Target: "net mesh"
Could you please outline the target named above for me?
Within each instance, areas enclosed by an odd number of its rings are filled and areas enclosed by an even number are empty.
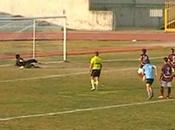
[[[60,18],[51,18],[25,19],[11,19],[7,18],[9,19],[0,19],[0,44],[5,48],[3,52],[1,52],[0,57],[2,59],[9,59],[13,58],[16,54],[20,54],[25,58],[36,58],[39,60],[47,62],[55,60],[55,61],[62,60],[63,60],[63,46],[64,36],[63,32],[64,24],[64,19]]]

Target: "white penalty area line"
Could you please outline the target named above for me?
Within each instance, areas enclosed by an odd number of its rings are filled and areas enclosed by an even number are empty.
[[[86,71],[78,72],[74,73],[64,74],[53,75],[41,76],[36,77],[24,78],[18,79],[4,80],[0,80],[0,83],[4,83],[13,82],[22,81],[37,80],[43,79],[56,78],[64,77],[71,76],[80,75],[84,74],[88,74],[88,70]],[[120,71],[124,71],[137,69],[134,67],[130,68],[118,69],[105,70],[102,72],[107,72]]]
[[[107,60],[103,60],[103,62],[124,62],[127,61],[125,62],[132,61],[139,61],[139,58],[135,59],[115,59]],[[52,62],[46,62],[40,63],[44,65],[51,64],[61,63],[65,61],[54,61]],[[13,66],[15,65],[9,64],[3,64],[1,65],[0,66],[1,67],[8,67]],[[164,57],[162,56],[160,57],[155,57],[149,58],[153,60],[159,59],[162,59]]]
[[[24,119],[29,118],[40,117],[53,116],[67,114],[71,114],[79,112],[85,112],[90,111],[103,110],[115,108],[120,108],[132,106],[137,106],[149,104],[153,104],[166,102],[170,102],[175,101],[175,99],[164,99],[162,100],[151,101],[139,102],[133,103],[123,104],[113,105],[98,107],[85,108],[72,110],[67,111],[55,112],[50,113],[36,114],[28,115],[20,116],[16,116],[10,117],[0,118],[0,121],[8,121],[18,119]]]
[[[35,80],[46,79],[52,78],[56,78],[69,76],[78,75],[85,74],[88,72],[79,72],[75,73],[63,74],[55,75],[41,76],[35,77],[25,78],[17,79],[5,80],[1,80],[0,83],[12,82],[21,81]]]
[[[123,62],[136,61],[140,61],[139,57],[138,59],[114,59],[108,60],[104,60],[104,62]],[[152,60],[163,59],[163,55],[162,57],[155,57],[149,58]]]

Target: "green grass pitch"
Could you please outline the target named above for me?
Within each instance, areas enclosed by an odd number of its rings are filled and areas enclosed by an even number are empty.
[[[104,60],[99,89],[96,91],[90,92],[89,61],[93,54],[83,55],[68,56],[68,63],[60,62],[50,63],[41,65],[41,68],[35,69],[20,69],[14,66],[14,60],[0,61],[0,130],[174,130],[175,126],[174,122],[175,118],[175,98],[174,81],[173,83],[171,99],[160,100],[157,98],[159,94],[159,75],[156,79],[153,85],[155,95],[152,100],[148,101],[146,99],[146,91],[143,83],[137,75],[137,71],[139,64],[138,59],[141,51],[125,52],[102,53],[101,56]],[[138,43],[110,41],[93,41],[94,43],[92,46],[92,41],[78,41],[70,42],[69,40],[68,50],[80,50],[84,48],[88,49],[95,48],[108,47],[113,47],[156,46],[160,45],[157,43],[140,42]],[[162,63],[162,58],[170,52],[170,47],[162,46],[154,50],[148,50],[148,53],[151,58],[151,62],[157,66],[159,74]],[[15,52],[14,47],[10,47],[18,44],[11,45],[13,43],[0,43],[2,49],[0,54],[9,54],[6,48]],[[43,45],[49,50],[52,50],[48,44]]]

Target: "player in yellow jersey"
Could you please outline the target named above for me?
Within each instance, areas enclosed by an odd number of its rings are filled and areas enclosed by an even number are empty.
[[[92,88],[91,89],[92,91],[98,88],[99,82],[99,78],[101,73],[102,65],[102,60],[99,55],[99,54],[98,50],[96,53],[95,51],[95,56],[92,57],[90,61],[90,65],[89,69],[90,67],[91,79],[91,84]]]

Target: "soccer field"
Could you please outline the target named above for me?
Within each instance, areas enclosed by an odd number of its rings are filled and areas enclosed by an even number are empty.
[[[116,51],[108,53],[103,51],[100,55],[103,59],[103,68],[100,80],[100,85],[98,91],[90,91],[89,62],[90,58],[94,55],[90,53],[85,55],[68,55],[68,62],[54,62],[42,63],[43,61],[47,61],[49,57],[45,58],[39,58],[41,68],[31,69],[19,69],[14,66],[14,60],[2,60],[0,63],[0,98],[0,130],[174,130],[175,126],[174,122],[175,118],[175,98],[174,81],[173,83],[171,99],[158,99],[159,91],[159,76],[156,79],[153,85],[155,95],[151,100],[147,101],[146,91],[144,85],[137,75],[137,71],[139,64],[138,59],[140,55],[140,50],[136,51]],[[102,51],[103,47],[109,48],[148,47],[153,47],[153,49],[148,49],[148,54],[151,58],[151,62],[157,66],[159,75],[161,66],[163,62],[162,58],[170,53],[170,46],[161,45],[157,43],[150,43],[144,42],[134,43],[130,42],[102,41],[94,41],[96,44],[91,45],[92,41],[78,41],[68,42],[68,51],[80,51],[84,49],[92,51],[96,49]],[[14,47],[11,47],[11,43],[7,43],[6,46],[11,50],[15,52]],[[55,47],[45,44],[45,47],[50,51]],[[0,54],[2,54],[7,51],[5,47],[0,47],[3,48]],[[55,57],[50,57],[49,61],[55,60]],[[1,42],[0,46],[5,46],[5,45]],[[155,46],[159,48],[154,49]]]

